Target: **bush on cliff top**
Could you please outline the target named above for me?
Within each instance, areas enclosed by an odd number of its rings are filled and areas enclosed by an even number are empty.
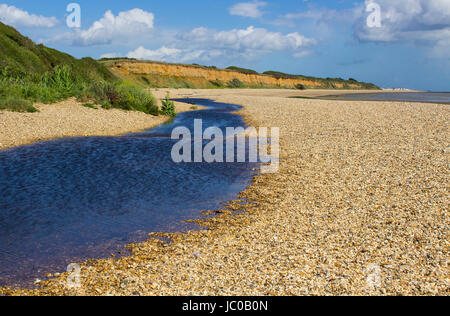
[[[229,67],[225,69],[231,70],[242,73],[247,74],[260,74],[256,71],[251,69],[248,69],[232,66]]]

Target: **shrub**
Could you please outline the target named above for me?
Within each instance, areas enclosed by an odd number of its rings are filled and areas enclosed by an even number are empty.
[[[165,99],[166,100],[162,100],[162,105],[161,112],[162,114],[174,117],[176,116],[175,107],[174,103],[170,100],[170,96],[168,92]]]
[[[6,99],[0,99],[0,110],[8,110],[16,112],[26,112],[31,113],[38,112],[38,109],[37,109],[33,106],[31,101],[25,100],[18,98],[12,97],[10,97]]]
[[[236,78],[234,79],[228,83],[228,87],[231,88],[244,88],[246,87],[245,83],[244,83],[238,79]]]
[[[211,81],[209,82],[215,87],[220,88],[224,88],[226,85],[219,79],[215,79],[217,80]]]
[[[118,107],[122,109],[129,110],[134,110],[141,111],[148,114],[157,115],[159,114],[159,109],[156,100],[150,92],[134,85],[130,84],[119,84],[116,91],[118,99],[116,102],[111,103],[113,107]]]
[[[157,115],[159,114],[159,109],[156,103],[156,100],[151,93],[133,84],[121,83],[114,83],[101,81],[99,82],[95,82],[88,86],[83,87],[78,97],[81,100],[92,100],[101,105],[104,109],[117,108],[127,110],[132,110],[141,111],[148,114]]]
[[[260,74],[256,71],[251,69],[247,69],[234,66],[231,66],[225,69],[230,70],[246,74]]]
[[[98,110],[98,108],[92,103],[83,103],[82,106],[93,109]]]
[[[299,83],[300,84],[296,84],[295,87],[296,89],[301,90],[305,90],[306,88],[304,85]]]

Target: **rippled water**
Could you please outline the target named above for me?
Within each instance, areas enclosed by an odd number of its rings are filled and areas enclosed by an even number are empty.
[[[356,94],[342,95],[337,97],[340,98],[366,100],[392,101],[419,102],[445,103],[450,103],[450,92],[394,92],[395,93],[390,92],[391,93],[376,93],[360,94]]]
[[[250,182],[256,165],[248,163],[173,163],[170,154],[174,142],[170,138],[173,127],[185,126],[193,130],[193,119],[203,119],[203,128],[214,126],[223,128],[245,126],[241,117],[231,113],[241,108],[234,105],[215,103],[209,100],[191,99],[185,101],[194,102],[199,105],[208,106],[207,110],[182,113],[171,122],[143,133],[117,137],[93,137],[61,139],[0,151],[0,285],[28,283],[48,272],[62,272],[69,263],[88,258],[108,257],[112,252],[125,251],[124,244],[146,240],[146,233],[157,231],[172,232],[195,228],[180,221],[198,217],[201,210],[220,209],[223,201],[233,200]]]

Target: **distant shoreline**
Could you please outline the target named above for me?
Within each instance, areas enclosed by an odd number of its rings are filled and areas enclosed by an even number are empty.
[[[369,98],[357,97],[363,95],[363,93],[356,93],[344,94],[336,95],[336,94],[325,96],[318,97],[317,99],[330,100],[334,100],[341,101],[339,100],[352,101],[368,101],[375,102],[373,101],[382,102],[404,102],[421,103],[444,104],[450,104],[450,99],[447,103],[446,101],[434,100],[419,99],[415,100],[412,98],[400,98],[396,99],[386,98],[376,98],[377,95],[384,94],[390,94],[393,96],[403,95],[410,94],[418,94],[422,95],[429,94],[450,94],[450,93],[446,92],[434,92],[412,91],[384,91],[382,92],[367,93],[364,95],[369,96]],[[370,96],[375,96],[375,98],[370,98]]]

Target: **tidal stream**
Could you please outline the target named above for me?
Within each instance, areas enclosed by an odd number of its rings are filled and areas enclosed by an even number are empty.
[[[185,99],[180,101],[208,107],[204,110],[181,113],[171,122],[138,134],[133,134],[117,137],[84,137],[57,139],[0,151],[0,285],[30,285],[36,278],[44,279],[47,272],[64,272],[68,264],[91,258],[105,258],[113,254],[126,253],[125,244],[145,241],[149,232],[175,232],[199,228],[193,224],[182,224],[183,220],[199,218],[201,210],[215,210],[223,208],[221,203],[235,199],[249,184],[255,173],[256,163],[174,163],[171,158],[171,150],[176,140],[170,139],[174,127],[184,126],[193,131],[194,119],[203,119],[203,129],[213,126],[219,127],[225,131],[225,127],[246,127],[242,117],[231,112],[239,110],[239,106],[219,103],[203,99]]]

